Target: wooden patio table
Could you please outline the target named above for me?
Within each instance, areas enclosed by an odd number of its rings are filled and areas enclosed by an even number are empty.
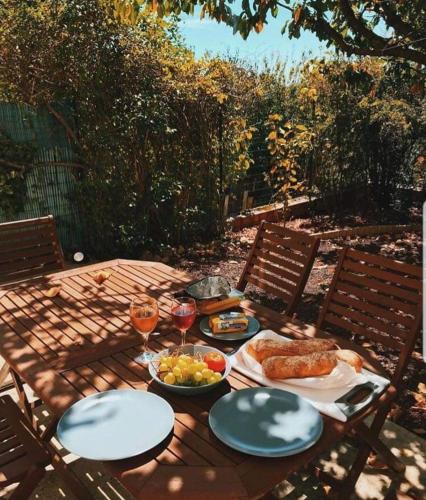
[[[226,392],[259,385],[247,377],[233,370],[227,380],[210,393],[197,397],[185,397],[163,391],[150,378],[147,369],[133,360],[141,349],[141,342],[136,346],[128,314],[129,298],[143,291],[158,299],[160,312],[157,334],[150,337],[150,348],[157,350],[179,344],[180,337],[170,320],[171,294],[181,290],[192,278],[187,274],[160,263],[124,260],[119,259],[53,274],[45,278],[25,282],[13,288],[0,291],[0,352],[19,378],[26,382],[55,416],[48,439],[54,431],[57,420],[74,401],[93,393],[110,389],[129,388],[153,391],[166,399],[173,407],[176,417],[173,435],[153,452],[130,459],[105,463],[109,469],[135,497],[142,499],[161,498],[209,499],[256,498],[263,495],[292,473],[304,467],[350,432],[353,425],[395,394],[391,390],[345,424],[324,415],[324,431],[318,443],[305,452],[286,458],[257,458],[237,452],[221,443],[208,428],[208,412],[213,403]],[[327,335],[309,326],[249,301],[244,301],[242,305],[247,314],[255,314],[263,329],[267,328],[294,338]],[[239,343],[222,343],[208,339],[199,332],[198,319],[187,335],[188,342],[211,345],[225,351],[235,348]],[[56,282],[62,285],[59,295],[49,299],[44,292]],[[378,370],[379,366],[369,352],[361,351],[368,367]],[[101,285],[96,284],[93,277],[100,270],[112,273]],[[348,343],[338,340],[346,348]]]

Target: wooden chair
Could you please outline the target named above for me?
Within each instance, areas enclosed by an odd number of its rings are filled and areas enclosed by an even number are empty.
[[[0,284],[6,284],[15,283],[28,278],[42,275],[65,268],[62,250],[57,235],[56,228],[53,216],[49,216],[35,219],[30,219],[0,224]]]
[[[421,277],[423,272],[420,267],[399,262],[380,256],[347,248],[341,250],[338,264],[328,293],[317,323],[318,328],[336,327],[353,338],[378,343],[399,353],[397,366],[391,378],[392,386],[398,389],[401,385],[403,375],[412,354],[421,327],[422,289]],[[384,444],[377,438],[392,404],[392,399],[388,404],[378,409],[369,428],[363,421],[355,427],[355,436],[361,443],[357,456],[345,481],[343,495],[352,492],[372,449],[379,453],[389,466],[400,472],[404,467]]]
[[[45,217],[5,223],[0,223],[0,294],[1,287],[9,286],[27,278],[39,276],[58,270],[64,269],[64,262],[62,250],[58,240],[54,217],[50,215]],[[9,373],[8,365],[4,364],[0,370],[0,388],[4,383]]]
[[[286,304],[285,314],[292,314],[303,291],[314,261],[320,241],[319,239],[311,236],[304,232],[291,230],[279,225],[263,221],[260,225],[247,261],[237,286],[240,291],[244,291],[248,283],[252,284],[267,292],[282,299]]]
[[[0,486],[5,487],[11,484],[20,483],[9,498],[16,500],[22,500],[28,498],[31,493],[45,474],[45,466],[50,463],[49,454],[42,445],[23,414],[9,395],[0,397]]]

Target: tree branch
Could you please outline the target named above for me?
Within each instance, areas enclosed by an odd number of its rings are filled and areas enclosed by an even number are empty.
[[[86,165],[73,162],[68,162],[48,161],[39,161],[34,163],[34,166],[42,166],[49,165],[61,167],[73,168],[85,170],[89,169],[89,166]]]
[[[76,135],[65,119],[59,112],[54,109],[50,103],[47,103],[46,106],[49,111],[65,129],[67,134],[73,142],[77,145],[80,150],[84,150],[83,149]]]
[[[407,48],[397,47],[385,47],[386,50],[374,48],[370,49],[361,47],[348,43],[339,32],[332,28],[330,24],[323,17],[316,18],[310,17],[308,22],[311,22],[312,30],[318,33],[325,33],[329,39],[333,41],[338,48],[349,55],[355,55],[383,57],[390,56],[403,58],[426,66],[426,53]]]
[[[7,167],[14,170],[18,170],[23,173],[28,166],[24,165],[18,164],[17,163],[2,159],[0,159],[0,165]]]
[[[374,48],[379,49],[384,47],[388,44],[390,40],[382,37],[367,28],[362,18],[356,15],[354,11],[350,5],[348,0],[339,0],[340,8],[342,12],[346,19],[349,26],[354,33],[360,35],[364,38],[369,41]]]
[[[293,8],[278,1],[277,0],[277,5],[293,13],[294,12]]]
[[[391,6],[388,1],[383,1],[381,6],[383,13],[383,17],[386,23],[395,30],[396,33],[401,35],[408,39],[411,42],[416,42],[416,45],[423,48],[426,48],[426,41],[421,40],[417,42],[415,38],[422,38],[422,35],[415,32],[410,24],[405,22],[395,11]]]

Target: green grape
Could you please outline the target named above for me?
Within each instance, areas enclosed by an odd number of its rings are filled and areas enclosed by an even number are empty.
[[[174,385],[176,380],[175,375],[173,373],[169,372],[164,378],[164,382],[167,384]]]
[[[213,374],[213,371],[211,369],[205,368],[204,368],[201,373],[202,373],[202,377],[205,379],[209,379]]]
[[[198,368],[196,363],[191,363],[188,367],[188,371],[190,375],[194,375],[197,370],[198,372]]]
[[[187,365],[187,361],[183,359],[179,359],[177,363],[177,366],[182,369],[183,367],[184,369]]]

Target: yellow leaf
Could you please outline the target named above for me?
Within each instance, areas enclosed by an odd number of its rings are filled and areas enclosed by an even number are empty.
[[[254,28],[256,32],[256,33],[260,33],[263,29],[264,25],[263,26],[263,21],[259,20],[260,21],[257,21],[254,27]]]
[[[49,298],[52,298],[56,296],[60,293],[62,287],[60,286],[62,285],[57,285],[59,286],[54,286],[47,290],[43,292],[44,295]]]
[[[104,271],[100,271],[93,276],[94,281],[99,285],[100,285],[111,276],[111,273],[109,272]]]
[[[300,6],[294,11],[293,16],[293,18],[296,25],[297,25],[300,19],[301,15],[303,11],[303,7],[301,6]]]
[[[275,140],[277,138],[277,134],[276,131],[271,131],[268,136],[268,140]]]

